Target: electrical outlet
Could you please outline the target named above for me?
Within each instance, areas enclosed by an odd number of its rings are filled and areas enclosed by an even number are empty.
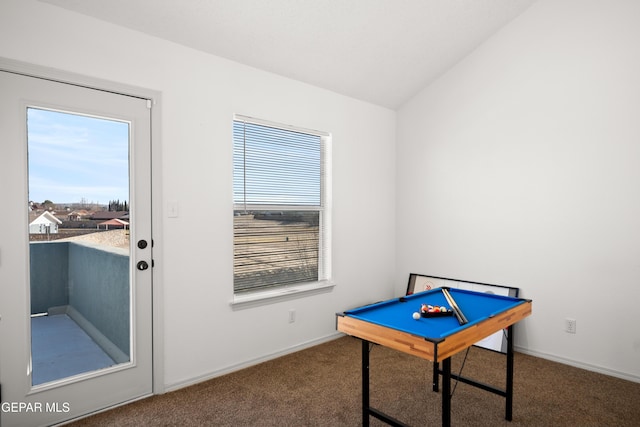
[[[565,331],[568,333],[576,334],[576,319],[568,318],[566,318],[565,321]]]
[[[296,320],[296,310],[294,309],[290,309],[289,312],[289,323],[294,323]]]

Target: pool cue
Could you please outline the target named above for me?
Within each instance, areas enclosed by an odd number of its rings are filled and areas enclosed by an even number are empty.
[[[449,293],[448,289],[442,287],[442,291],[449,304],[452,308],[457,319],[460,325],[464,325],[464,324],[468,323],[468,321],[462,312],[453,298]]]

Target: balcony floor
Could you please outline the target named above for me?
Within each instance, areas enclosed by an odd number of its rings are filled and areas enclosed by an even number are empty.
[[[32,385],[37,385],[75,375],[108,367],[116,363],[65,313],[51,316],[35,317],[31,319],[32,337]]]

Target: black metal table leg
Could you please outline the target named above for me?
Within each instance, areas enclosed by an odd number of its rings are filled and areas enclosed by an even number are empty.
[[[361,340],[362,342],[362,407],[363,427],[369,427],[369,342],[365,340]]]
[[[443,375],[442,382],[442,427],[449,427],[451,423],[451,358],[449,357],[442,361],[442,371]]]
[[[506,380],[506,398],[505,419],[511,422],[512,418],[513,395],[514,369],[514,361],[513,338],[513,324],[507,328],[507,348],[506,363],[507,367]]]

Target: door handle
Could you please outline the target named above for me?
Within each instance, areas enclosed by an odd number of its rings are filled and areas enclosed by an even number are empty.
[[[145,261],[139,261],[137,264],[137,269],[143,271],[149,268],[149,266],[147,262]]]

